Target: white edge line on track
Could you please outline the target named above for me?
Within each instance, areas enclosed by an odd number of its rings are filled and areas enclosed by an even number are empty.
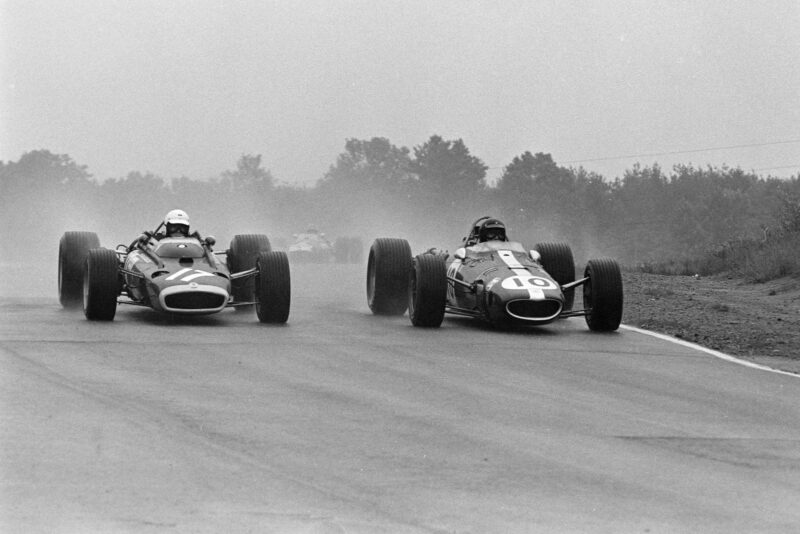
[[[796,378],[800,378],[800,374],[773,368],[737,358],[733,356],[686,341],[667,335],[627,325],[621,324],[619,328],[650,336],[666,341],[704,352],[716,358],[751,368],[789,376]]]

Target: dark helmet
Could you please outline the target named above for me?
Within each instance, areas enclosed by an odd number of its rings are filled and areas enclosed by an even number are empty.
[[[478,238],[479,242],[491,241],[495,240],[502,241],[507,241],[505,224],[496,219],[490,218],[481,223],[478,233]]]

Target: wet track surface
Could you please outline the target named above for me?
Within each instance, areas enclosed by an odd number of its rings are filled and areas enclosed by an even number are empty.
[[[175,320],[145,309],[121,306],[113,323],[89,323],[80,312],[61,311],[55,294],[35,298],[6,286],[0,300],[1,531],[6,532],[695,532],[785,532],[800,529],[800,379],[741,367],[693,350],[628,331],[600,335],[589,332],[582,318],[524,331],[497,332],[469,319],[447,318],[441,329],[414,329],[406,318],[372,317],[366,305],[363,266],[292,266],[293,304],[288,326],[262,326],[251,313],[227,311],[215,316]]]

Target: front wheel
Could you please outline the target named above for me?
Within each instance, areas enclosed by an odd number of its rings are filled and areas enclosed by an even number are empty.
[[[233,237],[227,252],[227,264],[231,274],[255,268],[260,253],[272,251],[271,244],[267,236],[262,234],[240,234]],[[235,302],[253,302],[255,288],[252,276],[232,281],[232,292]],[[234,308],[241,311],[253,308],[245,305]]]
[[[255,281],[256,303],[256,310],[260,323],[286,323],[289,317],[291,297],[290,272],[288,258],[285,252],[278,251],[263,252],[258,256],[257,263],[258,274]]]
[[[621,322],[623,307],[623,290],[621,273],[617,262],[611,259],[595,259],[588,261],[584,274],[588,279],[583,286],[583,301],[586,312],[585,319],[590,329],[594,331],[613,331],[617,330]]]
[[[413,262],[413,267],[410,271],[408,302],[409,317],[414,326],[423,327],[439,327],[443,321],[446,305],[447,283],[446,265],[443,255],[421,254],[416,257]]]
[[[96,248],[89,251],[86,258],[83,279],[83,307],[86,318],[90,320],[109,321],[114,319],[120,287],[118,263],[116,253],[112,250],[101,248]]]
[[[370,248],[367,271],[367,294],[368,304],[373,313],[379,315],[402,315],[406,311],[408,304],[408,293],[409,273],[412,264],[410,244],[405,240],[393,238],[377,238]]]
[[[536,244],[535,249],[541,256],[540,261],[542,266],[547,273],[561,286],[575,281],[575,267],[574,258],[570,247],[567,243],[559,242],[553,243],[542,243]],[[574,303],[574,288],[564,291],[564,311],[571,311]]]

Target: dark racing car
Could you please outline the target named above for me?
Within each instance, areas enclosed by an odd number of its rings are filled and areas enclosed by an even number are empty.
[[[226,252],[213,252],[213,237],[201,238],[198,234],[173,236],[158,234],[159,226],[155,232],[146,232],[128,246],[120,245],[114,250],[101,247],[97,234],[90,232],[67,232],[61,237],[59,249],[58,284],[60,303],[66,308],[82,306],[87,320],[114,320],[117,304],[145,306],[157,311],[179,315],[194,315],[213,314],[230,307],[255,308],[259,321],[267,323],[285,323],[288,319],[290,304],[290,273],[286,253],[272,251],[267,236],[260,234],[235,235]]]
[[[473,224],[461,247],[452,255],[433,249],[413,257],[408,242],[404,239],[378,238],[370,248],[367,272],[367,300],[372,313],[382,315],[402,315],[407,309],[413,326],[439,327],[446,313],[479,318],[499,327],[518,325],[545,325],[561,318],[583,316],[592,331],[614,331],[620,326],[624,293],[618,263],[611,259],[592,259],[587,262],[583,277],[576,279],[574,261],[570,247],[564,243],[541,243],[529,251],[519,243],[507,240],[504,224],[494,218],[482,217]],[[573,310],[574,292],[580,285],[583,289],[583,308]]]

